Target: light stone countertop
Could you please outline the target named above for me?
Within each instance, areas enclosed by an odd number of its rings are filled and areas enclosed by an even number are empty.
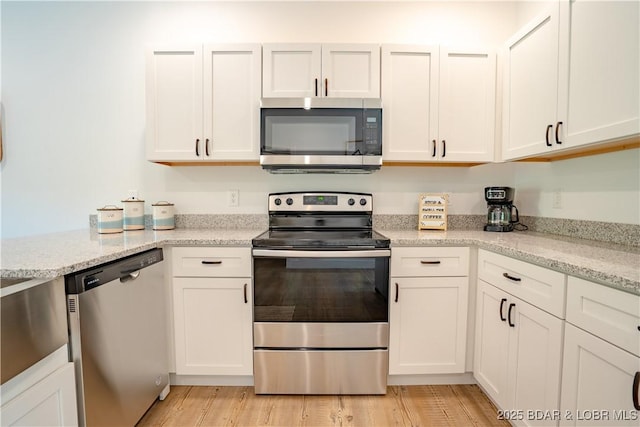
[[[0,278],[52,278],[78,271],[142,251],[164,245],[251,246],[251,239],[265,231],[261,229],[190,229],[186,228],[166,231],[131,231],[114,234],[100,234],[90,229],[2,240],[0,256]],[[635,294],[640,295],[640,252],[639,248],[530,232],[493,233],[469,230],[435,231],[399,230],[376,229],[391,240],[391,246],[475,246],[600,283]]]
[[[635,294],[640,295],[640,248],[532,232],[493,233],[472,230],[434,231],[400,230],[391,230],[377,229],[381,233],[391,239],[392,246],[475,246],[575,276],[580,277]]]

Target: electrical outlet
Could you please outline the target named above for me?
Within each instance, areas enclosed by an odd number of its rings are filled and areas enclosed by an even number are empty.
[[[237,207],[239,204],[239,191],[237,190],[229,190],[227,194],[228,198],[228,206],[231,207]]]
[[[552,208],[557,209],[561,209],[562,207],[562,191],[559,189],[557,189],[553,191],[552,204]]]

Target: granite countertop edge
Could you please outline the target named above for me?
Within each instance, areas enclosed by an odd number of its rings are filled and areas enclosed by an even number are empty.
[[[115,235],[98,235],[95,231],[87,230],[49,234],[44,240],[38,237],[2,240],[2,264],[0,268],[0,278],[53,278],[79,271],[157,247],[170,246],[251,246],[251,240],[265,230],[259,229],[177,229],[168,231],[156,232],[149,230]],[[390,239],[392,248],[398,246],[474,246],[592,281],[640,296],[640,252],[636,248],[619,245],[610,245],[606,248],[593,247],[591,242],[577,239],[565,239],[539,233],[489,233],[471,230],[440,232],[422,232],[415,230],[394,230],[376,229]],[[73,246],[76,241],[79,247]],[[45,253],[48,258],[43,260]]]

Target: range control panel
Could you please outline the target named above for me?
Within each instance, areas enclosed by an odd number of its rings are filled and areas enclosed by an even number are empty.
[[[372,195],[368,193],[328,192],[286,192],[284,193],[273,193],[269,195],[269,212],[301,211],[318,212],[372,212]]]

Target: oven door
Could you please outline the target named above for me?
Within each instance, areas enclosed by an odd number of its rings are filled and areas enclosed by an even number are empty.
[[[388,367],[388,294],[390,250],[299,251],[254,249],[254,367],[255,393],[260,394],[386,394]]]
[[[372,250],[321,250],[315,251],[254,249],[254,322],[361,323],[388,322],[388,293],[390,249]]]

